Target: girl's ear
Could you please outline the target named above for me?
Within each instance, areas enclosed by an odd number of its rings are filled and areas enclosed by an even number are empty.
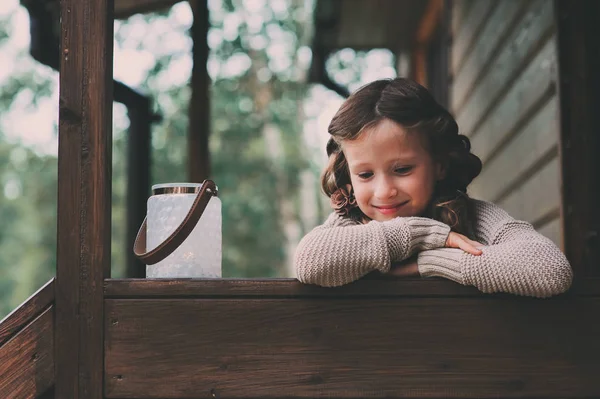
[[[446,177],[446,173],[447,169],[446,165],[445,165],[440,162],[439,161],[436,165],[436,177],[437,181],[441,181],[442,180]]]

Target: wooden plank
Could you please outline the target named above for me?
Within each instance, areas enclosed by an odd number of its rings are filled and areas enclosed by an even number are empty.
[[[539,220],[543,218],[546,214],[555,212],[560,206],[559,177],[559,159],[556,157],[548,163],[535,175],[530,178],[520,189],[515,191],[503,200],[498,202],[499,207],[500,206],[516,219],[528,221],[535,224]]]
[[[55,339],[56,397],[74,399],[102,399],[103,337],[103,279],[110,277],[112,108],[113,91],[113,0],[63,0],[61,4],[61,54],[58,175],[58,217],[56,299],[56,328]]]
[[[128,131],[127,154],[126,229],[126,241],[123,249],[126,255],[127,269],[126,277],[144,278],[146,274],[146,265],[138,259],[133,252],[133,248],[138,231],[144,220],[147,212],[147,202],[150,192],[150,178],[151,126],[152,121],[150,103],[147,97],[139,96],[134,103],[129,104],[128,109],[130,124]]]
[[[600,297],[600,278],[590,277],[588,278],[583,278],[574,280],[573,286],[570,290],[570,293],[576,294],[579,296],[589,296]]]
[[[523,11],[531,4],[530,0],[524,1],[508,1],[500,2],[494,10],[480,33],[477,37],[473,49],[465,59],[463,66],[455,77],[451,102],[453,111],[457,112],[461,109],[478,81],[486,72],[488,68],[493,67],[492,58],[505,41],[516,24],[523,15]]]
[[[143,14],[166,9],[181,0],[115,0],[115,18],[119,18],[124,19],[129,17],[134,14],[139,13]]]
[[[461,28],[464,24],[467,17],[472,7],[476,0],[453,0],[452,2],[451,23],[450,27],[452,36],[456,36]]]
[[[536,0],[520,21],[493,60],[493,67],[489,69],[487,74],[480,80],[476,88],[471,94],[465,106],[457,114],[457,121],[462,130],[468,135],[475,131],[511,87],[514,81],[528,65],[546,43],[553,33],[553,13],[551,4],[545,0]]]
[[[50,307],[24,328],[0,348],[0,391],[3,399],[35,398],[45,393],[54,384],[54,344],[53,340],[54,314],[54,308]]]
[[[600,148],[600,138],[597,130],[600,125],[600,113],[598,109],[600,102],[600,54],[598,50],[597,39],[600,35],[600,3],[586,0],[574,2],[564,1],[555,1],[557,33],[560,109],[560,151],[562,162],[562,187],[565,252],[574,268],[576,279],[591,276],[600,277],[600,267],[596,262],[600,261],[600,211],[598,207],[600,200],[600,161],[598,155]]]
[[[105,297],[110,298],[177,298],[282,298],[369,297],[373,298],[390,297],[414,297],[447,296],[467,297],[484,295],[474,288],[465,286],[443,279],[411,279],[380,275],[374,273],[356,282],[341,287],[327,288],[303,284],[295,279],[191,279],[170,280],[162,279],[158,280],[146,279],[111,279],[105,281]]]
[[[533,175],[541,166],[539,160],[550,154],[556,156],[558,136],[557,109],[557,99],[554,95],[543,107],[540,111],[535,114],[528,124],[518,131],[516,135],[511,138],[497,156],[487,162],[481,173],[469,187],[469,192],[475,194],[477,197],[495,202],[504,197],[513,190],[518,189],[519,184],[523,183],[523,175],[528,176]]]
[[[193,64],[191,78],[191,96],[189,108],[188,151],[188,173],[190,181],[200,183],[210,177],[210,158],[209,143],[210,121],[210,79],[207,69],[209,50],[207,40],[208,29],[210,25],[207,1],[199,0],[192,0],[190,4],[194,15],[191,33],[193,44]]]
[[[486,300],[439,298],[422,298],[418,300],[373,299],[341,300],[106,300],[106,397],[111,398],[280,398],[363,398],[367,397],[472,398],[579,398],[600,396],[600,346],[592,344],[600,334],[600,319],[588,316],[600,313],[600,298],[537,300],[522,299]]]
[[[561,220],[559,216],[546,224],[542,226],[538,229],[538,232],[547,237],[551,239],[557,246],[562,248]]]
[[[555,44],[552,37],[540,52],[521,75],[516,79],[506,95],[476,131],[471,132],[470,137],[473,150],[482,160],[484,164],[497,153],[505,141],[530,119],[528,118],[555,93],[555,79],[556,53],[554,48]]]
[[[17,333],[38,316],[54,302],[54,277],[16,309],[6,316],[0,323],[0,347],[13,336]]]
[[[464,62],[469,52],[472,48],[478,36],[479,32],[485,24],[489,16],[498,3],[497,1],[487,0],[478,0],[473,3],[464,22],[454,36],[451,54],[451,70],[452,76],[456,76]]]

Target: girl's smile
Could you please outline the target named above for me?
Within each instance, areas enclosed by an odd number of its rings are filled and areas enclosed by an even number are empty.
[[[418,134],[414,134],[405,130],[402,126],[388,119],[383,119],[372,127],[364,129],[358,139],[343,141],[342,148],[348,163],[349,172],[357,204],[363,213],[372,220],[384,221],[397,217],[419,216],[424,213],[432,197],[436,183],[442,176],[441,167],[433,160]]]
[[[400,208],[405,205],[410,201],[405,201],[400,203],[389,205],[373,205],[374,208],[384,215],[392,215],[399,211]]]

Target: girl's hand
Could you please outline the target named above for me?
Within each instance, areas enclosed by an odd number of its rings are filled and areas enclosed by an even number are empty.
[[[450,232],[446,242],[445,246],[449,248],[458,248],[464,251],[473,255],[478,256],[482,254],[482,251],[478,247],[484,246],[480,243],[472,240],[461,234],[454,232]]]

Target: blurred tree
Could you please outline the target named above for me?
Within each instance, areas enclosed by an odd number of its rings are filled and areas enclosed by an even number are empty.
[[[312,18],[304,0],[236,1],[209,1],[212,27],[209,37],[211,52],[209,68],[213,82],[211,97],[212,126],[211,141],[213,177],[219,186],[223,204],[224,276],[249,277],[265,277],[286,275],[285,265],[289,258],[286,247],[291,225],[298,223],[300,173],[308,167],[302,139],[302,104],[306,91],[304,78],[308,63],[306,22]],[[0,219],[3,225],[0,231],[0,318],[16,306],[54,274],[56,245],[56,196],[57,164],[55,156],[37,152],[24,143],[7,139],[0,129]],[[180,3],[167,12],[137,16],[115,24],[115,50],[135,52],[149,58],[148,67],[138,75],[138,81],[130,84],[154,99],[155,111],[164,118],[152,128],[152,183],[186,181],[187,106],[190,95],[188,84],[191,67],[188,4]],[[114,108],[112,251],[113,277],[122,277],[125,269],[123,248],[125,212],[127,121],[126,110],[119,105]],[[36,66],[13,71],[12,75],[0,83],[0,110],[9,110],[21,93],[29,93],[30,107],[35,108],[37,100],[56,94],[56,81],[40,73]],[[0,24],[0,45],[15,33],[10,14]],[[14,56],[33,63],[24,49]]]

